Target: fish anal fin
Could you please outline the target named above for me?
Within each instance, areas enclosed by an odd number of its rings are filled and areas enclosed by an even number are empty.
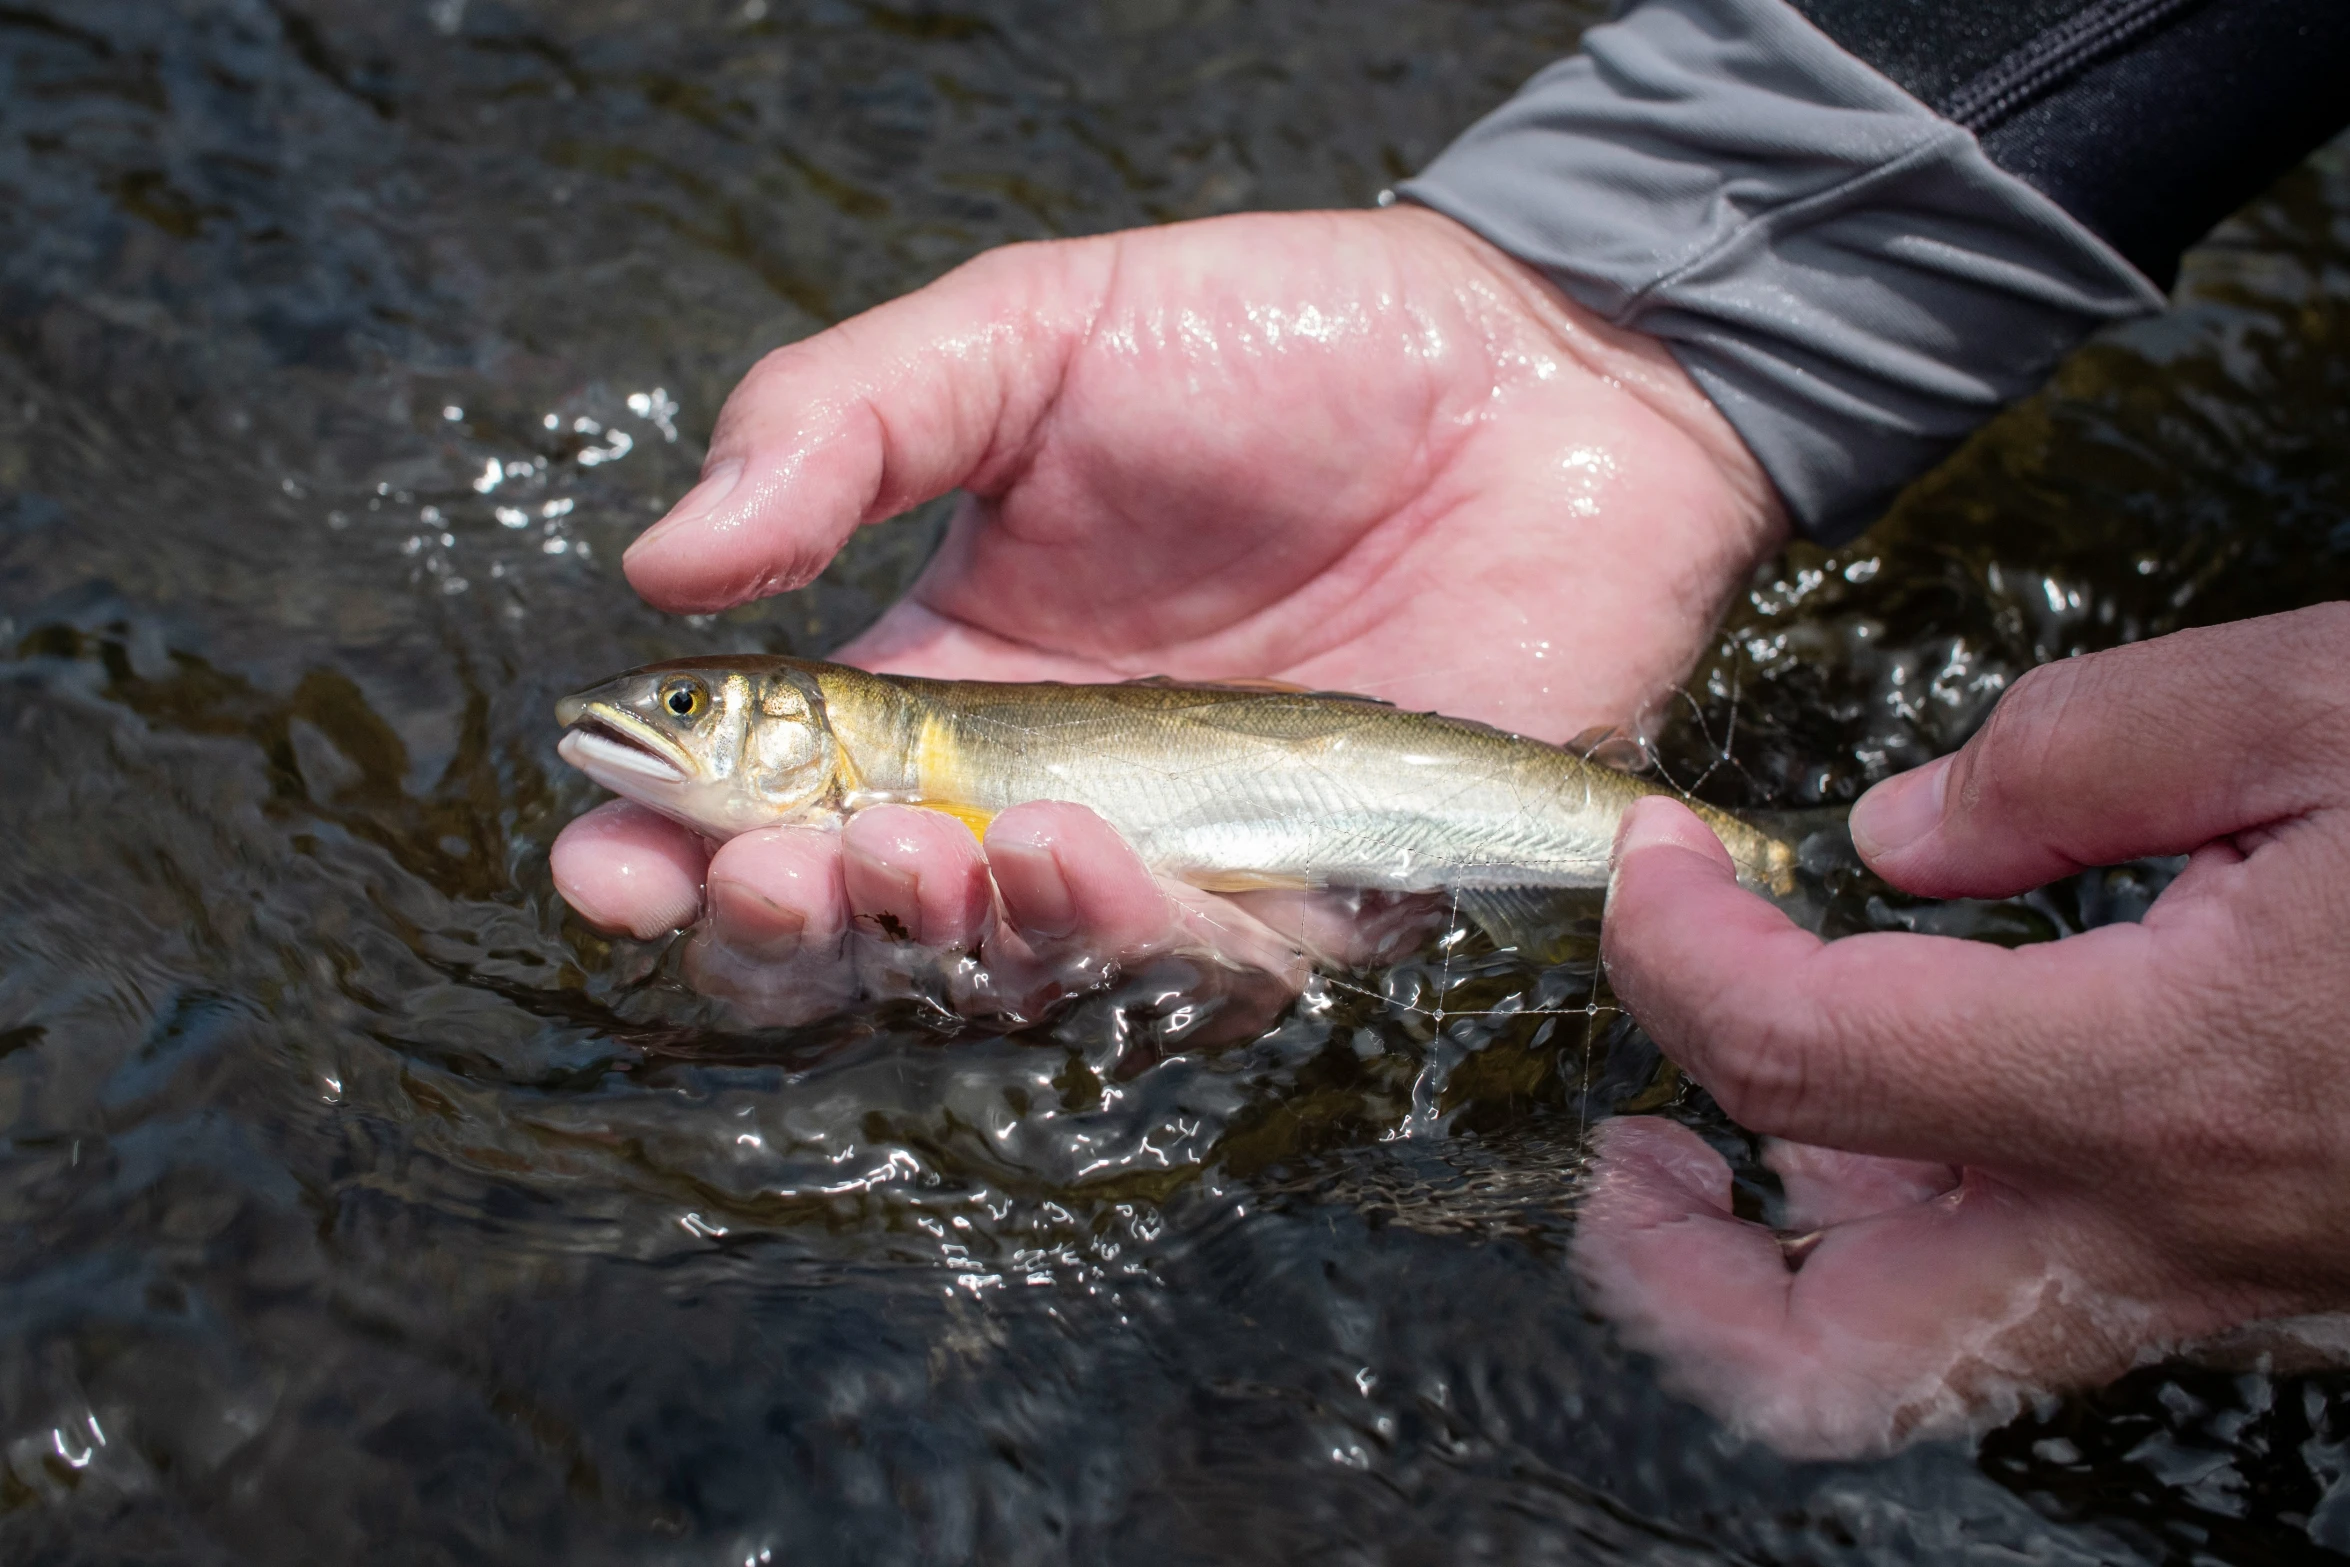
[[[1458,912],[1485,933],[1497,947],[1510,948],[1539,963],[1558,962],[1572,954],[1578,945],[1576,904],[1588,901],[1588,892],[1578,896],[1578,890],[1528,886],[1524,887],[1460,889],[1451,895]]]

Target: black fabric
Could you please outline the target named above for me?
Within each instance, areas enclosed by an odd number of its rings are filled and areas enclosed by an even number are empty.
[[[1978,134],[1991,159],[2061,204],[2161,286],[2168,288],[2183,250],[2350,120],[2350,0],[2210,0],[2136,46],[2092,67],[2062,87]]]
[[[1844,48],[1944,115],[1976,132],[1991,160],[2049,196],[2163,287],[2174,277],[2182,250],[2350,120],[2350,0],[1789,0],[1794,8]]]
[[[1936,111],[1978,133],[2000,124],[2100,63],[2135,47],[2207,0],[2097,0],[2018,47],[2007,56],[1934,101]]]
[[[1920,100],[1932,104],[2087,7],[2089,0],[1790,0],[1794,8],[1843,47]]]

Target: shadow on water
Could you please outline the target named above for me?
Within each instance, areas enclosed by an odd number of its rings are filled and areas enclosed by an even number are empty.
[[[687,481],[724,391],[759,354],[1002,241],[1263,206],[1362,205],[1575,36],[1597,7],[1518,0],[1349,4],[530,0],[97,0],[0,5],[0,980],[0,1549],[22,1561],[1652,1561],[2295,1560],[2350,1544],[2341,1382],[2153,1366],[2096,1395],[2048,1403],[1983,1441],[1864,1465],[1788,1465],[1726,1441],[1584,1315],[1561,1267],[1588,1128],[1619,1112],[1677,1116],[1732,1159],[1740,1212],[1768,1219],[1780,1196],[1752,1146],[1612,1005],[1582,908],[1543,965],[1459,931],[1387,968],[1329,976],[1259,1036],[1213,1045],[1164,971],[1013,1034],[961,1027],[910,1001],[799,1030],[732,1030],[676,982],[673,952],[585,931],[552,895],[546,847],[595,793],[553,759],[552,697],[628,663],[731,648],[817,653],[857,629],[912,576],[938,534],[938,509],[867,533],[810,589],[724,616],[675,622],[638,606],[615,569],[622,546]],[[1963,739],[2007,682],[2048,658],[2350,589],[2350,164],[2337,148],[2296,172],[2191,258],[2173,316],[2108,334],[1842,551],[1794,550],[1760,576],[1663,740],[1661,766],[1726,805],[1814,811]],[[2142,913],[2174,867],[2122,866],[2003,903],[1920,904],[1873,882],[1829,830],[1805,862],[1825,924],[2031,942]]]

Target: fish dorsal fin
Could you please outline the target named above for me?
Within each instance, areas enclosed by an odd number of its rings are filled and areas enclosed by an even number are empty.
[[[1255,693],[1308,696],[1319,699],[1350,701],[1385,707],[1396,705],[1387,700],[1359,693],[1317,689],[1296,683],[1257,677],[1236,677],[1211,680],[1189,680],[1163,675],[1152,675],[1121,682],[1127,685],[1182,689],[1228,690]]]
[[[1654,758],[1644,741],[1616,726],[1604,725],[1589,727],[1564,743],[1564,748],[1595,764],[1626,773],[1647,772]]]

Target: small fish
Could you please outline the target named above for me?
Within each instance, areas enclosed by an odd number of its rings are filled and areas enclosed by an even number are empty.
[[[1556,747],[1469,721],[1406,711],[1375,699],[1257,683],[1201,684],[1155,679],[1116,684],[996,683],[908,678],[789,658],[745,655],[683,659],[641,668],[559,702],[560,755],[600,784],[719,841],[770,824],[837,821],[865,806],[891,801],[945,811],[982,833],[994,815],[1019,802],[1062,799],[1090,807],[1121,832],[1154,871],[1208,891],[1320,887],[1497,894],[1604,886],[1620,815],[1639,797],[1674,792]],[[1792,888],[1792,847],[1735,817],[1690,804],[1727,846],[1747,883],[1782,894]]]

